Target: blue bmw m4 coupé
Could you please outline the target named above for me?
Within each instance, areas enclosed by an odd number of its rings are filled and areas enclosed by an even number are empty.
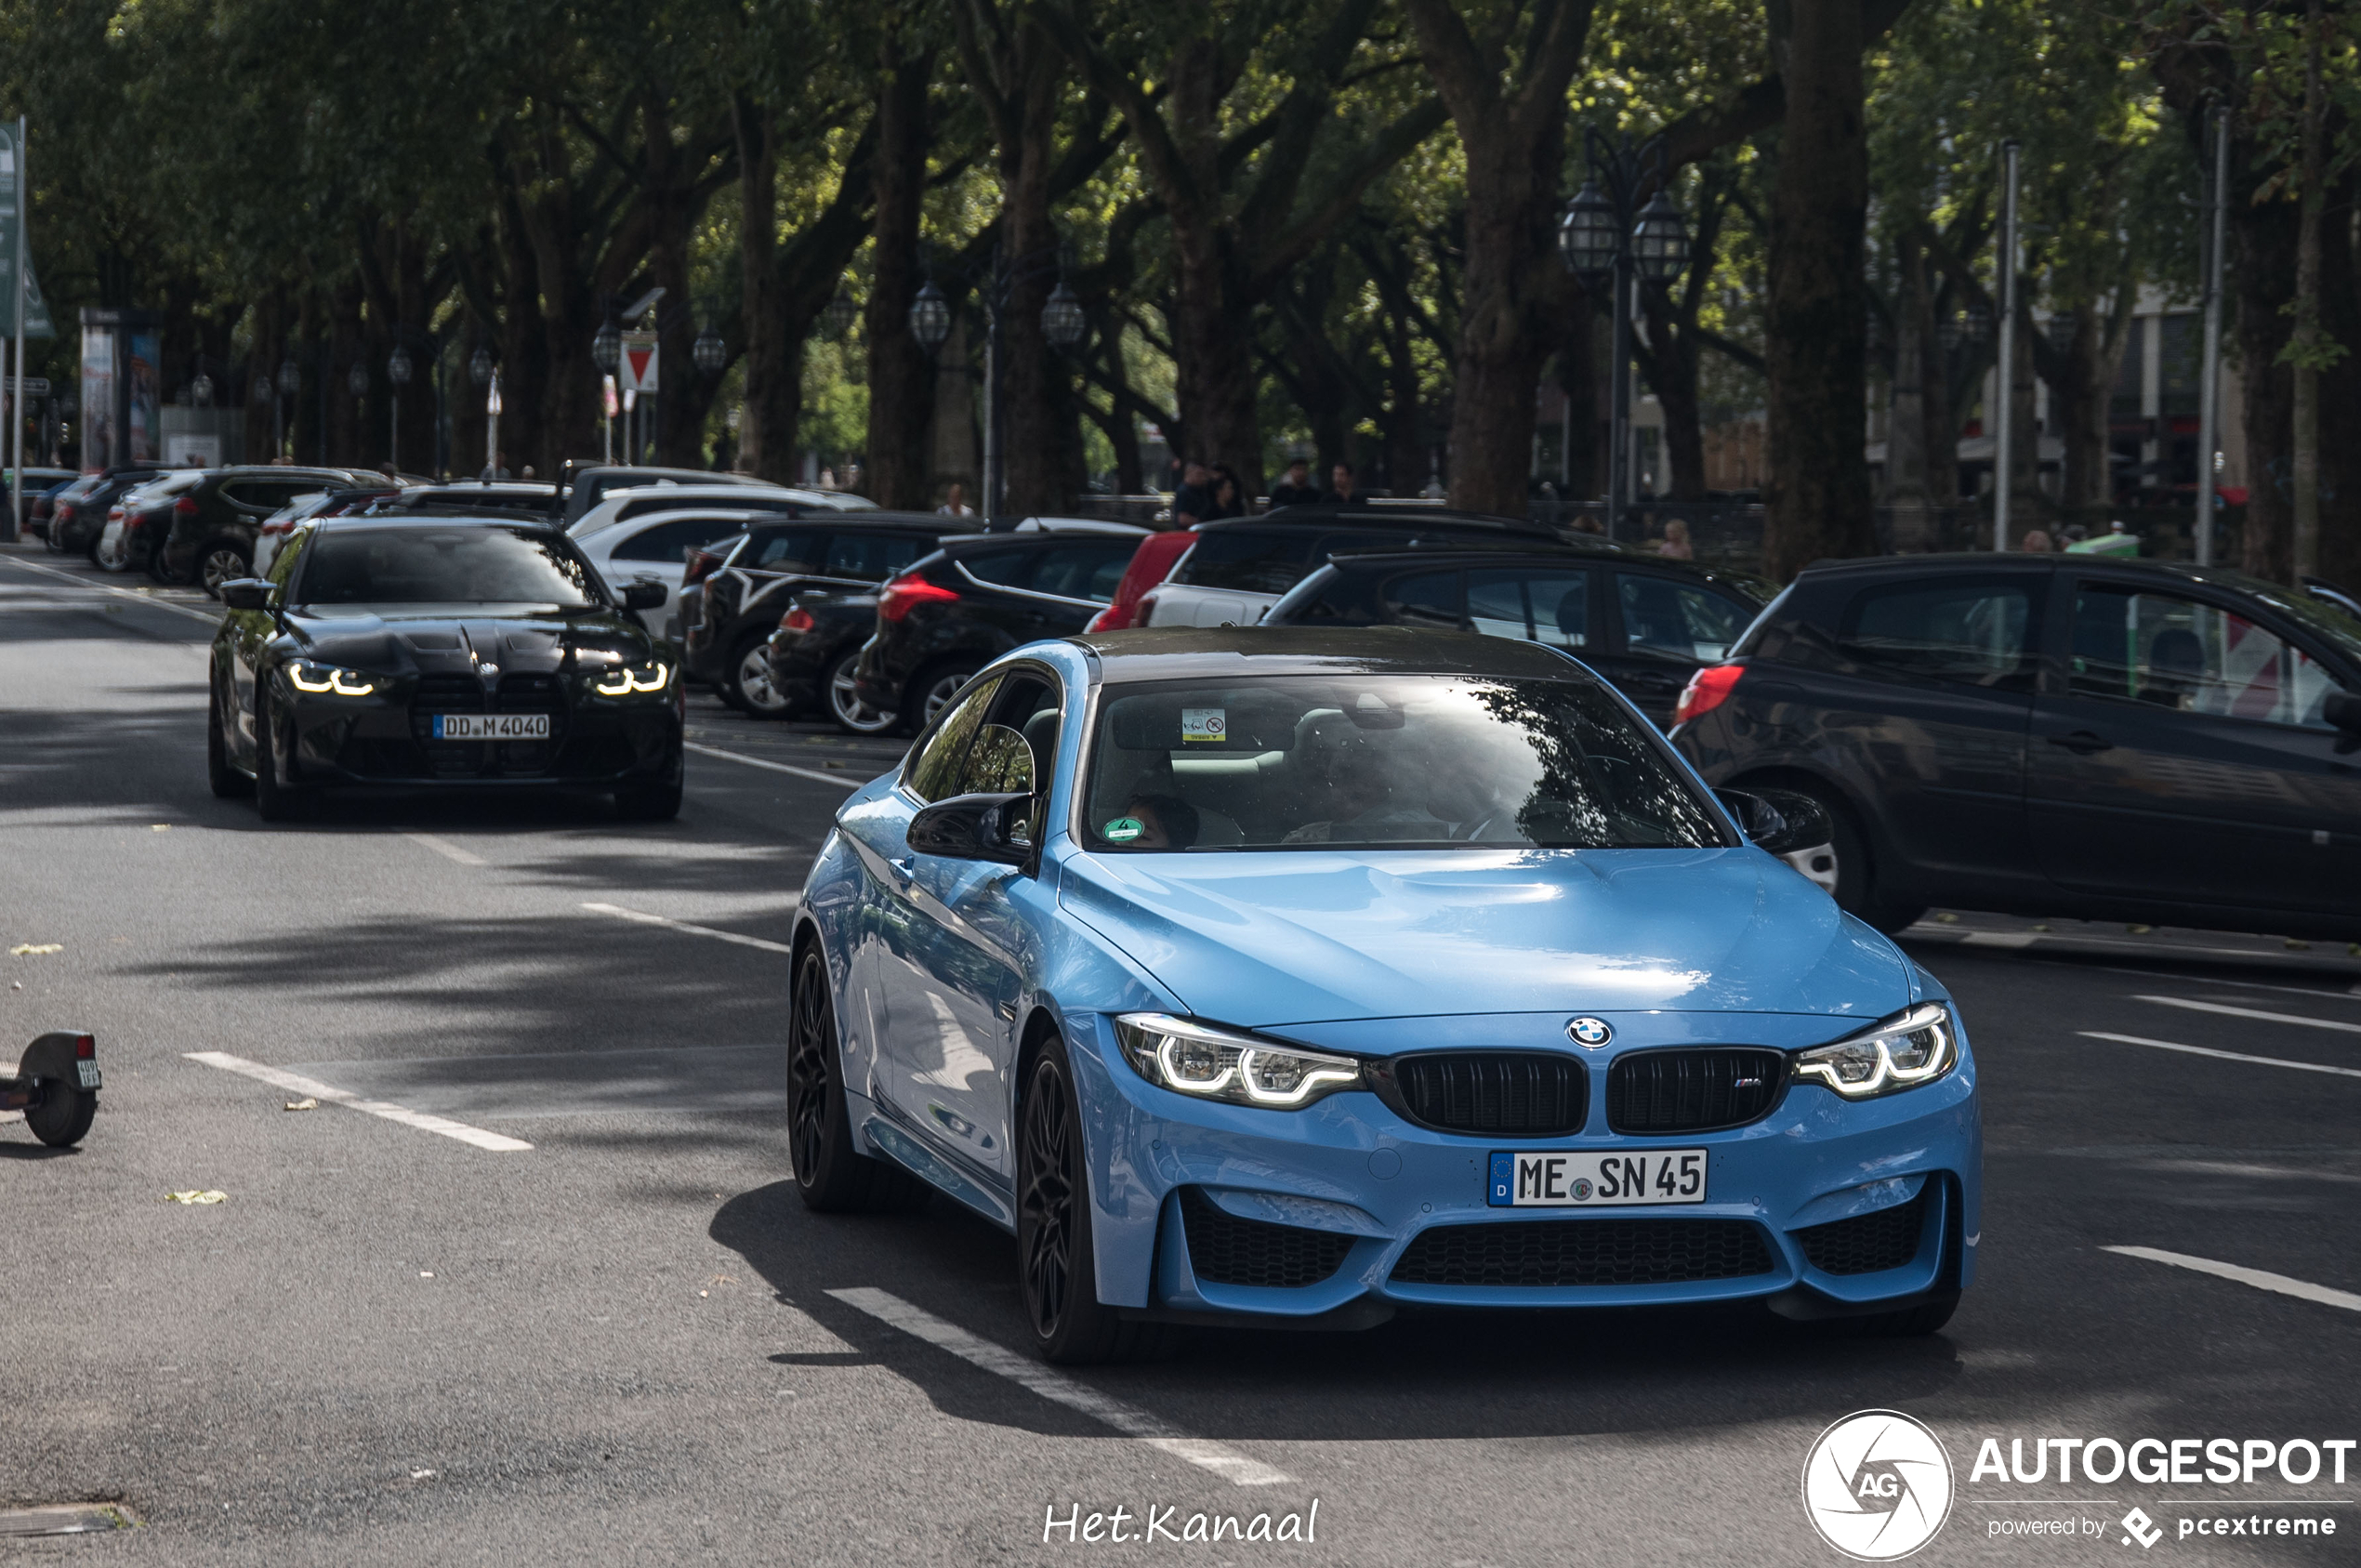
[[[806,1203],[824,1211],[897,1206],[939,1190],[1014,1232],[1030,1329],[1051,1361],[1139,1354],[1171,1323],[1367,1326],[1404,1304],[1525,1309],[1760,1299],[1792,1318],[1852,1317],[1866,1333],[1928,1334],[1946,1323],[1974,1270],[1982,1159],[1974,1065],[1956,1008],[1932,976],[1777,857],[1825,841],[1827,821],[1805,797],[1712,794],[1633,708],[1582,665],[1542,646],[1453,633],[1216,628],[1137,631],[1026,646],[984,669],[917,739],[903,766],[847,800],[809,878],[795,936],[788,1100],[794,1174]]]

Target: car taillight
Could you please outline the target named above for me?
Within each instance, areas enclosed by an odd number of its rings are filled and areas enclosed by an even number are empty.
[[[175,513],[180,516],[192,517],[198,513],[198,505],[192,496],[182,495],[174,501],[172,508]]]
[[[701,583],[721,565],[723,558],[709,551],[696,550],[688,558],[682,581],[684,587]]]
[[[56,507],[53,513],[55,520],[61,522],[70,521],[75,514],[75,507],[71,504],[62,504]]]
[[[272,520],[262,524],[258,532],[261,535],[277,535],[290,533],[295,525],[292,520]]]
[[[75,1055],[77,1060],[95,1060],[95,1038],[87,1034],[77,1036],[75,1043]]]
[[[899,623],[912,609],[922,603],[956,601],[960,596],[953,589],[935,584],[919,575],[913,573],[892,579],[883,586],[877,600],[877,613],[882,620]]]
[[[1738,664],[1726,664],[1701,667],[1693,675],[1678,700],[1673,718],[1675,726],[1701,716],[1720,705],[1727,699],[1745,672],[1746,665]]]
[[[798,606],[786,613],[780,624],[782,630],[801,633],[811,631],[816,624],[814,618],[808,610]]]

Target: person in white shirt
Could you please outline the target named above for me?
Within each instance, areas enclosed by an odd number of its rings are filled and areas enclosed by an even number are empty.
[[[956,517],[969,517],[974,515],[972,508],[965,505],[963,486],[957,482],[953,482],[948,487],[945,503],[938,508],[938,515]]]

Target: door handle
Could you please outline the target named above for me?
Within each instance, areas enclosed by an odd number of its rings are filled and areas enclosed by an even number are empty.
[[[2049,736],[2050,743],[2083,756],[2089,756],[2113,748],[2112,743],[2091,731],[2084,730],[2063,735]]]

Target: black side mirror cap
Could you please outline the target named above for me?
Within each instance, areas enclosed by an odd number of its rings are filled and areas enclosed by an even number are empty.
[[[260,612],[270,609],[273,585],[266,579],[249,577],[231,580],[222,583],[218,590],[222,603],[231,611]]]
[[[907,845],[916,852],[953,859],[986,861],[1014,865],[1029,864],[1035,851],[1031,840],[1033,795],[1029,793],[961,795],[923,808],[912,817],[906,835]]]
[[[1781,857],[1830,843],[1833,828],[1827,810],[1814,797],[1795,791],[1766,788],[1752,791],[1719,790],[1716,794],[1758,849]]]
[[[2361,735],[2361,696],[2339,691],[2329,692],[2323,705],[2323,718],[2332,726],[2349,734]]]
[[[667,596],[667,590],[662,583],[645,581],[635,581],[623,586],[620,596],[623,607],[627,611],[640,612],[663,608]]]

